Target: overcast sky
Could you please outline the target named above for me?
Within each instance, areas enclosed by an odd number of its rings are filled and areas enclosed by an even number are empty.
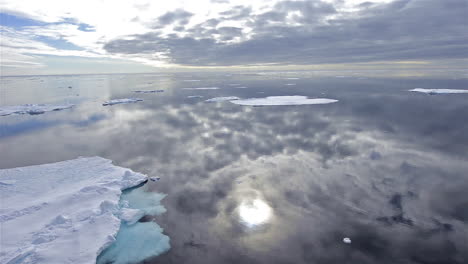
[[[443,64],[467,68],[468,54],[468,0],[319,0],[297,1],[267,0],[240,0],[236,1],[220,0],[155,1],[95,0],[65,1],[43,0],[0,0],[1,10],[1,67],[3,75],[16,74],[44,74],[97,72],[142,72],[154,70],[158,67],[173,67],[268,66],[282,67],[292,65],[298,67],[371,63],[392,63],[418,66]]]

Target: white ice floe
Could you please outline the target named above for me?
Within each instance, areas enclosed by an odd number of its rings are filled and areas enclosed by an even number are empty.
[[[408,91],[424,93],[429,94],[442,94],[457,93],[455,94],[464,93],[468,93],[468,90],[456,89],[428,89],[420,88],[416,88]]]
[[[202,80],[193,79],[190,79],[188,80],[182,80],[185,82],[198,82]]]
[[[63,104],[59,105],[45,104],[23,104],[25,105],[5,106],[0,106],[0,116],[5,116],[13,114],[28,114],[33,115],[42,114],[46,112],[53,111],[57,111],[71,108],[75,105],[71,104]]]
[[[164,92],[164,90],[137,90],[133,92],[137,93],[157,93]]]
[[[350,238],[346,237],[344,239],[343,237],[343,242],[347,244],[351,244],[351,242],[352,242]]]
[[[207,102],[220,102],[229,101],[238,100],[241,98],[234,96],[230,96],[226,97],[217,97],[206,100],[204,101]]]
[[[294,86],[297,84],[293,83],[288,83],[284,85],[288,86]]]
[[[243,86],[238,86],[233,88],[240,89],[246,89],[249,87]]]
[[[192,96],[187,96],[187,98],[202,98],[205,96],[197,95],[190,95]]]
[[[216,90],[221,88],[217,87],[198,87],[196,88],[183,88],[181,89],[188,90]]]
[[[141,101],[143,101],[143,99],[135,98],[126,98],[122,99],[115,99],[107,101],[103,103],[103,106],[106,106],[118,104],[133,103]]]
[[[153,193],[146,198],[152,202],[135,202],[132,196],[132,204],[125,200],[121,191],[141,184],[147,180],[147,176],[122,167],[114,166],[110,160],[98,157],[85,157],[54,163],[34,166],[0,170],[0,179],[4,184],[0,184],[0,228],[1,232],[0,263],[95,263],[97,256],[105,249],[112,245],[121,225],[128,221],[128,226],[149,231],[135,223],[141,216],[163,210],[159,202],[165,195]],[[169,238],[162,234],[160,227],[152,223],[156,229],[151,229],[147,243],[167,251]],[[140,193],[137,198],[144,195]],[[142,241],[148,237],[143,236]]]
[[[254,106],[277,105],[296,105],[317,104],[326,104],[338,102],[339,101],[334,99],[320,98],[316,98],[310,99],[305,96],[299,96],[271,96],[263,98],[256,98],[244,99],[229,101],[232,103],[242,105]]]
[[[290,78],[285,78],[285,80],[297,80],[301,78],[293,77],[288,77]]]

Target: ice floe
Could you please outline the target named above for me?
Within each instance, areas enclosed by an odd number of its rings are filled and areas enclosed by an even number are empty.
[[[221,88],[217,87],[198,87],[196,88],[183,88],[181,89],[188,90],[216,90]]]
[[[160,93],[165,91],[163,90],[137,90],[133,92],[137,93]]]
[[[278,105],[297,105],[318,104],[326,104],[338,102],[339,101],[334,99],[320,98],[316,98],[310,99],[305,96],[300,96],[297,95],[293,96],[271,96],[263,98],[254,98],[235,100],[229,102],[240,105],[255,106]]]
[[[294,86],[297,84],[293,83],[288,83],[284,85],[288,86]]]
[[[468,90],[456,89],[428,89],[420,88],[416,88],[408,91],[424,93],[429,94],[448,94],[453,93],[457,94],[462,93],[468,93]]]
[[[159,202],[165,195],[154,192],[147,196],[140,188],[133,188],[125,197],[122,191],[138,185],[146,181],[148,176],[112,164],[110,160],[98,157],[83,157],[77,159],[42,165],[0,170],[0,179],[5,184],[0,184],[0,226],[2,237],[1,246],[0,263],[95,263],[97,256],[105,249],[116,243],[123,243],[115,240],[117,232],[124,237],[129,227],[137,230],[129,230],[140,235],[139,239],[144,241],[157,252],[169,249],[168,237],[162,234],[162,229],[155,223],[138,223],[138,219],[145,214],[163,212],[164,210]],[[122,250],[121,254],[130,254],[128,250]],[[123,231],[118,231],[121,226],[125,227]],[[149,253],[143,251],[142,256]]]
[[[115,99],[107,101],[103,103],[103,106],[106,106],[118,104],[133,103],[141,101],[143,101],[143,99],[135,98],[126,98],[122,99]]]
[[[0,116],[5,116],[13,114],[25,114],[36,115],[46,113],[44,112],[57,111],[71,108],[75,105],[71,104],[63,104],[59,105],[45,104],[23,104],[25,105],[5,106],[0,106]]]
[[[206,100],[204,101],[207,102],[220,102],[236,100],[240,99],[239,97],[233,96],[230,96],[226,97],[217,97]]]
[[[344,239],[343,237],[343,242],[347,244],[351,244],[351,242],[352,242],[350,238],[346,237]]]
[[[205,96],[197,95],[190,95],[192,96],[187,96],[187,98],[202,98]]]

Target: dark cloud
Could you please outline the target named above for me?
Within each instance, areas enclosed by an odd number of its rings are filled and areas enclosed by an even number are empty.
[[[159,26],[163,26],[170,25],[175,23],[179,25],[186,25],[189,21],[189,19],[195,14],[186,11],[182,9],[177,9],[174,11],[168,12],[161,16],[157,19],[157,25]]]
[[[333,5],[318,1],[284,1],[277,3],[273,10],[253,15],[250,7],[238,6],[221,13],[219,19],[211,19],[186,30],[189,34],[182,38],[177,36],[169,37],[153,33],[134,36],[134,40],[116,39],[106,44],[104,48],[111,53],[133,54],[162,52],[167,54],[171,63],[183,65],[238,65],[267,63],[294,64],[338,63],[392,60],[444,59],[463,58],[468,54],[468,37],[465,32],[467,27],[466,12],[468,4],[465,0],[399,0],[386,4],[380,4],[367,2],[360,5],[360,11],[355,12],[353,16],[340,16]],[[230,30],[223,28],[214,28],[222,21],[243,21],[252,31],[249,38],[236,43],[228,42],[236,36],[241,36],[240,29]],[[171,24],[177,21],[181,25],[185,25],[192,14],[181,9],[158,18],[161,25]]]

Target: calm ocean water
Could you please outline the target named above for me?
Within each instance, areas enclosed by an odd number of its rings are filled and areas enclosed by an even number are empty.
[[[0,117],[0,169],[47,163],[75,158],[79,156],[99,156],[113,160],[114,164],[153,176],[162,178],[150,188],[168,194],[163,203],[167,210],[165,214],[144,221],[157,221],[171,240],[171,250],[146,262],[153,263],[468,263],[468,98],[468,94],[427,95],[407,91],[414,88],[468,89],[467,74],[438,75],[430,73],[419,77],[400,77],[393,75],[344,72],[299,72],[199,73],[3,77],[1,81],[0,102],[1,106],[31,103],[75,103],[75,108],[38,115],[14,115]],[[338,99],[337,103],[321,105],[251,107],[236,105],[229,102],[209,103],[203,101],[215,97],[233,96],[247,98],[282,95],[300,95],[316,98]],[[132,97],[142,98],[142,102],[102,107],[105,100]],[[135,90],[165,90],[157,93],[134,93]]]

